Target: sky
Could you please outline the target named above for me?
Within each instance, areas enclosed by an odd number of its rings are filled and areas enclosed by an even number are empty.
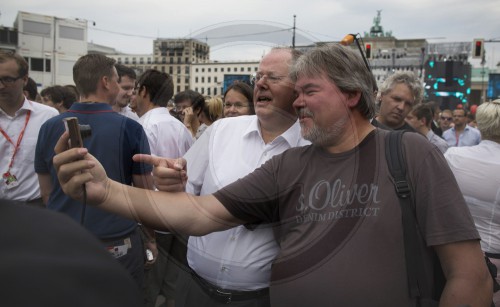
[[[142,54],[152,54],[153,39],[158,38],[188,38],[207,30],[225,26],[251,23],[280,25],[286,28],[292,28],[296,14],[295,24],[298,33],[317,41],[340,41],[347,33],[361,33],[368,32],[378,11],[381,10],[381,24],[385,31],[391,31],[393,36],[399,39],[426,38],[429,43],[448,42],[472,42],[475,37],[499,41],[499,43],[486,42],[486,65],[495,68],[500,61],[500,0],[422,0],[414,1],[378,0],[374,1],[342,0],[214,0],[210,1],[192,0],[143,0],[139,1],[121,0],[90,0],[80,1],[40,0],[3,0],[0,6],[0,25],[12,27],[19,10],[63,18],[84,19],[89,21],[88,40],[95,43],[115,48],[123,53]],[[211,47],[210,59],[219,61],[236,60],[258,60],[273,44],[266,42],[251,42],[239,40],[236,36],[234,42]],[[472,61],[473,66],[479,66],[479,61]]]

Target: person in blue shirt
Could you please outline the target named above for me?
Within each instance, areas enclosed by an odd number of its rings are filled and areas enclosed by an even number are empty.
[[[101,240],[104,246],[118,261],[124,265],[141,287],[143,283],[144,255],[143,243],[135,221],[107,212],[95,207],[88,207],[64,194],[59,184],[52,162],[54,154],[53,147],[65,129],[63,119],[69,117],[77,117],[80,124],[90,125],[92,132],[90,137],[84,139],[83,143],[100,162],[112,178],[124,184],[144,188],[152,188],[151,166],[134,162],[132,156],[139,153],[150,153],[147,137],[141,125],[135,121],[114,112],[109,103],[114,102],[119,91],[119,79],[115,66],[115,61],[102,55],[93,54],[81,57],[75,64],[73,70],[74,81],[81,95],[81,102],[74,103],[69,110],[45,122],[40,129],[35,154],[35,170],[38,176],[43,199],[48,209],[64,213],[79,222],[88,230]]]
[[[453,112],[453,117],[454,127],[451,128],[443,132],[443,137],[446,141],[450,147],[472,146],[480,144],[481,138],[481,134],[477,129],[467,125],[467,110],[463,109],[455,109]]]

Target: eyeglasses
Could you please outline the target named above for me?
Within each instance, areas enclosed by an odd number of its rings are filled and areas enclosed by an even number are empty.
[[[0,79],[0,83],[1,83],[5,86],[9,86],[11,85],[18,80],[24,76],[12,77],[7,77],[9,76],[1,78]]]
[[[260,81],[260,80],[265,78],[269,83],[273,83],[273,84],[277,83],[286,78],[286,76],[282,76],[274,75],[273,73],[267,74],[257,73],[252,79],[252,84],[254,85]]]
[[[451,117],[445,117],[441,116],[440,118],[441,120],[452,121],[453,118]]]
[[[229,103],[224,103],[224,108],[229,109],[234,106],[236,109],[240,109],[249,107],[249,105],[247,104],[243,104],[238,102],[233,104]]]

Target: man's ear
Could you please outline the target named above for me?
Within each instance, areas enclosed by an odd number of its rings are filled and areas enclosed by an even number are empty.
[[[347,105],[349,108],[353,108],[357,106],[361,97],[361,92],[357,91],[358,92],[351,92],[347,93]]]

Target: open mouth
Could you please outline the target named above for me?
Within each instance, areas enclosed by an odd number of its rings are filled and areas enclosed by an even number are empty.
[[[269,102],[273,99],[271,97],[267,96],[258,96],[257,98],[257,102]]]

